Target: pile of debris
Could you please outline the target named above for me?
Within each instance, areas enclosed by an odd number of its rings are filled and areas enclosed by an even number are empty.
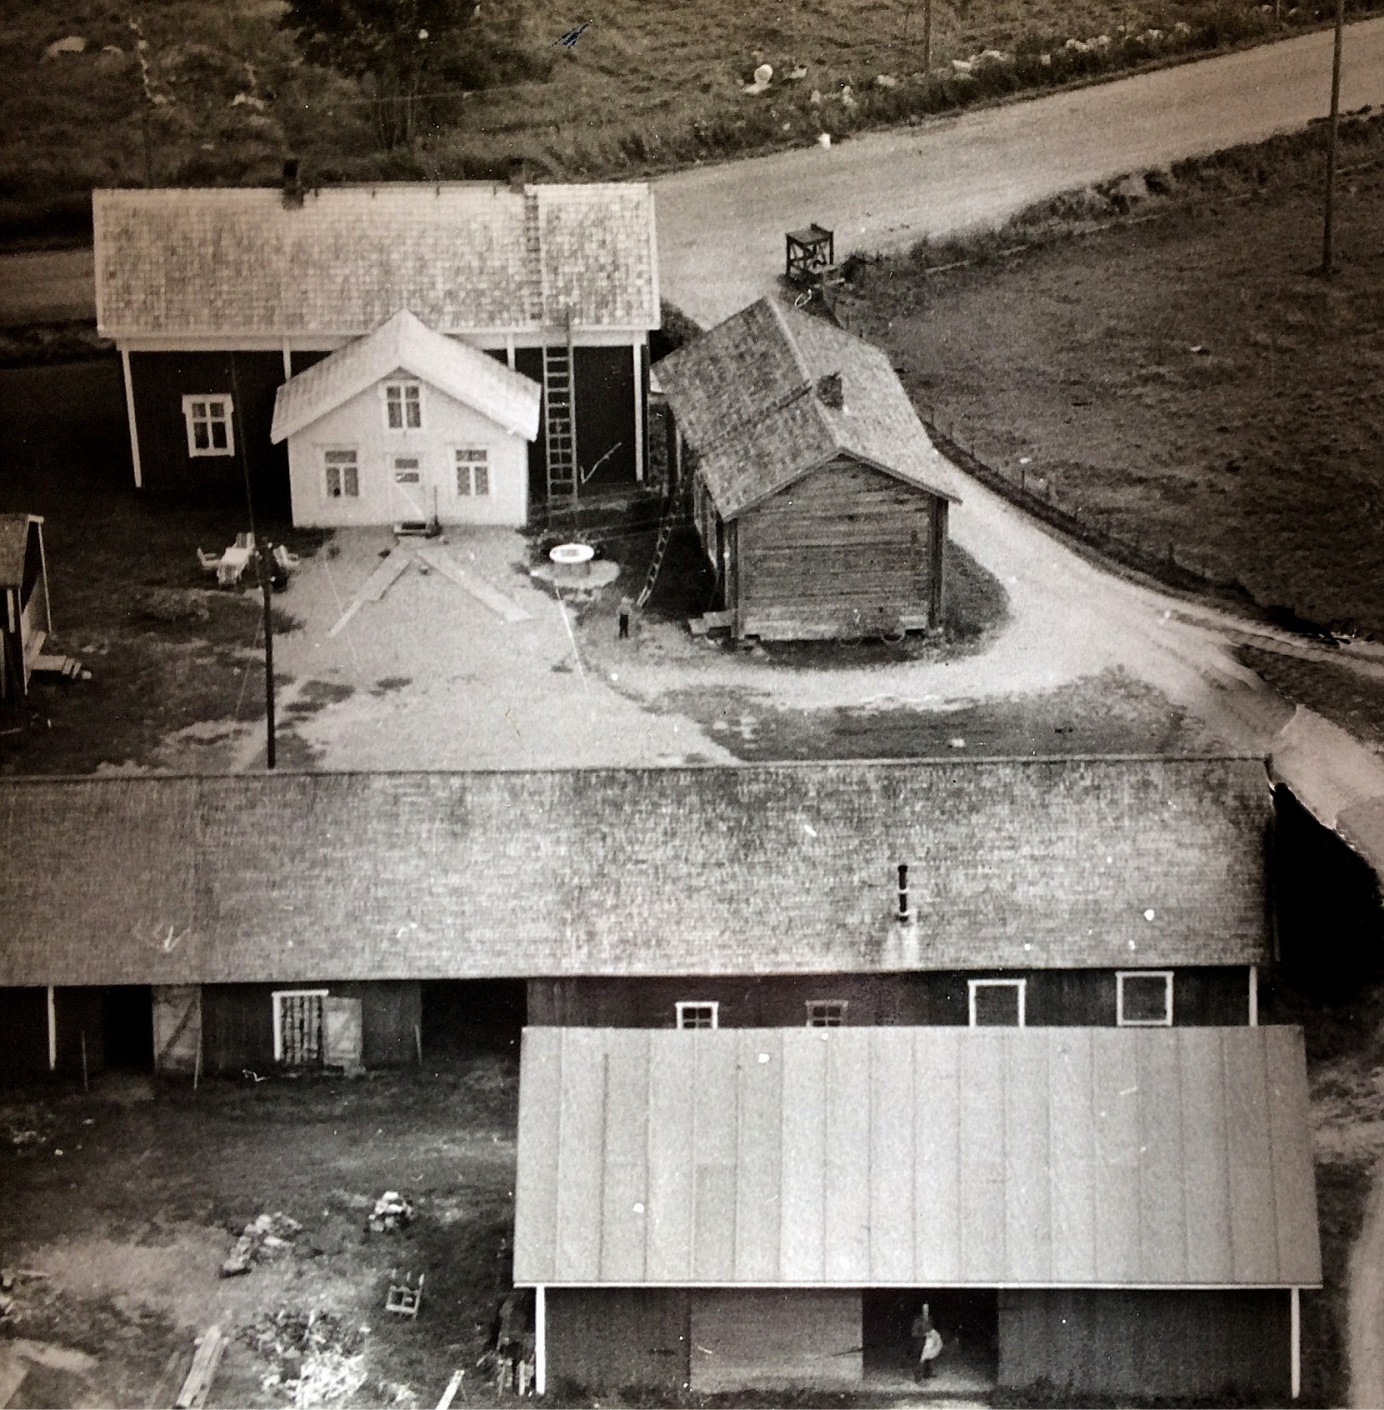
[[[223,1263],[220,1272],[221,1277],[230,1277],[249,1273],[252,1263],[270,1260],[281,1256],[292,1249],[294,1239],[302,1230],[301,1223],[280,1212],[272,1214],[261,1214],[245,1226],[231,1253]]]
[[[261,1389],[288,1397],[295,1407],[316,1406],[345,1399],[355,1394],[368,1380],[364,1344],[368,1326],[344,1326],[341,1317],[327,1311],[299,1311],[283,1308],[241,1329],[239,1339],[272,1367],[261,1380]]]
[[[411,1223],[414,1217],[414,1206],[396,1191],[389,1190],[377,1199],[368,1222],[369,1231],[376,1233],[392,1232],[405,1227]]]

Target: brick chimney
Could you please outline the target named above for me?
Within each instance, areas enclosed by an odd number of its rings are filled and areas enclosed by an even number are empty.
[[[826,407],[837,410],[844,410],[844,393],[841,373],[839,371],[819,377],[816,386],[816,394],[820,402]]]

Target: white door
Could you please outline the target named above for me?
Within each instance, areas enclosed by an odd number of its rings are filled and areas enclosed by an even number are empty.
[[[390,459],[391,516],[394,522],[428,522],[433,516],[432,495],[428,488],[421,454],[415,453],[406,455],[393,455]]]

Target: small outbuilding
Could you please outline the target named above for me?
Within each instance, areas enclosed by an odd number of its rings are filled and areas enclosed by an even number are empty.
[[[1321,1286],[1321,1269],[1302,1031],[1294,1028],[1142,1029],[802,1028],[689,1031],[529,1028],[523,1033],[516,1197],[514,1283],[535,1289],[537,1389],[650,1387],[698,1393],[785,1388],[857,1391],[908,1375],[908,1322],[926,1303],[943,1342],[935,1388],[977,1394],[994,1387],[1053,1387],[1111,1404],[1131,1395],[1211,1400],[1230,1394],[1272,1404],[1300,1389],[1299,1289]]]
[[[407,310],[401,310],[368,334],[290,378],[277,390],[270,442],[287,442],[293,521],[300,526],[330,527],[414,523],[525,525],[528,513],[528,446],[538,435],[542,389],[539,384],[468,344],[434,331]]]
[[[657,375],[677,427],[675,459],[690,476],[694,520],[735,635],[779,639],[849,638],[938,628],[943,622],[949,506],[960,501],[960,476],[936,451],[884,352],[826,321],[766,297],[659,362]]]
[[[0,613],[0,701],[13,707],[25,697],[35,660],[40,654],[47,636],[52,631],[41,516],[25,513],[0,514],[0,592],[3,596],[3,609]]]

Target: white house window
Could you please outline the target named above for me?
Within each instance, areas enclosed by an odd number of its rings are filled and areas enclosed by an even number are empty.
[[[483,448],[468,448],[455,450],[457,495],[464,497],[490,495],[490,475],[487,450]]]
[[[968,980],[969,998],[969,1026],[1025,1026],[1025,1000],[1026,980],[990,979]]]
[[[327,497],[333,499],[359,497],[358,451],[351,449],[335,449],[324,451],[325,485]]]
[[[716,1029],[718,1025],[718,1010],[719,1006],[717,1002],[676,1002],[676,1026],[680,1029]]]
[[[277,991],[272,994],[274,1055],[275,1061],[288,1066],[313,1066],[321,1063],[324,1051],[324,1000],[329,992],[325,989]]]
[[[217,456],[229,456],[234,454],[234,436],[232,416],[232,399],[227,395],[208,394],[183,396],[182,403],[186,427],[188,451],[190,457]]]
[[[422,480],[421,467],[421,461],[416,457],[395,457],[393,462],[396,483],[403,485],[420,485]]]
[[[806,1002],[807,1017],[806,1026],[819,1028],[838,1027],[843,1025],[848,1001],[840,1000],[816,1000]]]
[[[400,430],[421,428],[421,389],[419,383],[407,382],[387,383],[385,388],[387,424],[390,429]]]
[[[1117,1025],[1122,1026],[1171,1026],[1173,1021],[1173,971],[1117,971]]]

